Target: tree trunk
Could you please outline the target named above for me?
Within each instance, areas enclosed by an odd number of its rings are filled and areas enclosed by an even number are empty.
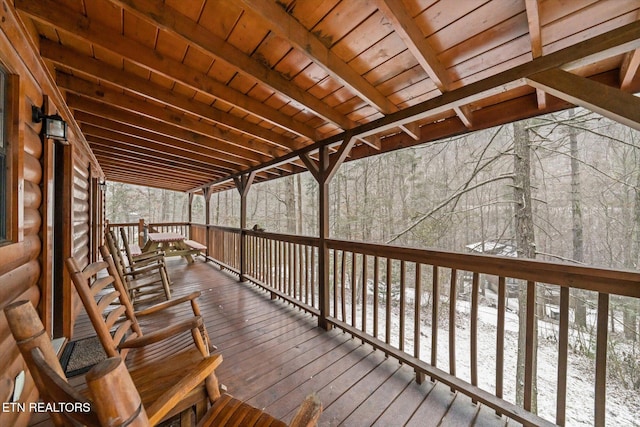
[[[535,242],[531,190],[531,182],[530,143],[528,133],[526,129],[527,121],[513,123],[514,137],[514,167],[515,235],[518,258],[535,258]],[[527,298],[526,283],[520,287],[519,298],[519,331],[518,346],[516,404],[523,406],[524,402],[525,362],[525,355],[527,343],[526,330]],[[536,350],[533,354],[533,377],[531,411],[537,414]],[[535,350],[537,346],[537,320],[534,324],[533,340],[531,344]]]
[[[302,197],[301,174],[294,175],[296,182],[296,209],[297,213],[296,220],[296,234],[302,235],[302,220],[303,216]]]
[[[580,194],[580,168],[578,144],[576,130],[573,126],[568,127],[569,134],[570,148],[571,191],[572,234],[573,252],[572,257],[575,261],[584,262],[583,226],[582,217],[582,208]],[[586,317],[586,296],[584,292],[576,290],[574,294],[575,318],[575,324],[579,327],[586,328],[587,324]],[[570,109],[569,114],[570,118],[574,116],[574,111]]]

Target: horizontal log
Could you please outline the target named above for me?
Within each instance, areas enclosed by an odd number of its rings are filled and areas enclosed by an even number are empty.
[[[81,193],[85,194],[88,193],[89,187],[89,183],[85,177],[80,177],[76,175],[75,175],[73,180],[74,192],[75,193]]]
[[[0,309],[3,309],[7,305],[15,300],[18,296],[27,291],[29,287],[36,285],[40,275],[40,263],[36,260],[32,260],[27,263],[1,276],[0,277],[0,283],[3,283],[0,287]]]
[[[40,253],[41,247],[41,239],[36,235],[25,236],[23,241],[16,243],[0,246],[0,259],[3,261],[0,264],[0,277],[6,274],[10,271],[37,258]]]
[[[38,159],[28,154],[24,154],[24,180],[27,181],[38,184],[41,182],[42,176],[42,168]]]
[[[89,204],[83,201],[78,201],[74,199],[73,209],[74,213],[74,219],[76,222],[81,221],[87,222],[89,209],[90,208]]]
[[[77,238],[73,239],[73,247],[76,248],[76,255],[80,255],[77,251],[78,248],[83,248],[88,250],[89,240],[89,235],[85,233],[84,234],[80,234]]]
[[[81,236],[81,235],[85,235],[88,234],[90,229],[87,221],[81,220],[83,221],[78,221],[78,217],[74,216],[73,238],[75,239]],[[80,217],[84,217],[84,215],[80,215]],[[88,219],[88,216],[85,218]]]
[[[43,149],[42,142],[40,136],[35,129],[29,126],[25,126],[24,137],[24,151],[29,154],[35,158],[40,158],[42,154]]]
[[[2,374],[2,376],[6,376],[7,378],[14,379],[18,372],[12,372],[11,366],[19,364],[20,362],[16,363],[16,360],[21,357],[20,353],[14,338],[11,333],[8,329],[8,335],[5,340],[2,341],[2,345],[0,348],[0,371]]]
[[[23,203],[25,208],[32,208],[37,209],[40,207],[42,200],[42,195],[40,187],[36,184],[29,181],[25,181],[24,186],[24,196]]]
[[[76,157],[74,164],[74,182],[87,182],[90,175],[89,164],[83,161],[80,157]]]
[[[24,208],[24,234],[27,235],[37,234],[39,233],[42,220],[40,213],[37,209],[29,208]]]

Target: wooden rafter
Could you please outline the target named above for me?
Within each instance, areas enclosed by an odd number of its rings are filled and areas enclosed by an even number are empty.
[[[153,145],[158,149],[171,152],[188,158],[192,157],[212,161],[217,160],[218,165],[236,169],[239,167],[246,167],[259,163],[232,155],[226,152],[195,143],[187,144],[180,140],[166,135],[161,135],[130,125],[120,122],[113,121],[105,117],[81,111],[76,112],[76,119],[84,130],[88,124],[88,129],[100,129],[132,138],[137,141],[143,141]]]
[[[330,107],[317,98],[302,90],[278,73],[261,62],[256,60],[214,34],[203,26],[196,24],[191,20],[177,11],[157,0],[109,0],[113,3],[118,5],[161,28],[178,36],[191,45],[196,46],[232,66],[240,70],[275,91],[303,105],[315,114],[343,129],[347,129],[357,126],[354,122]]]
[[[269,22],[277,33],[283,37],[295,47],[303,52],[311,58],[328,73],[350,89],[356,94],[379,111],[385,114],[396,112],[398,108],[365,79],[327,47],[313,34],[275,2],[258,0],[242,0],[242,3]]]
[[[97,60],[77,53],[44,39],[41,43],[41,52],[44,58],[58,64],[109,83],[118,87],[187,113],[206,119],[247,135],[279,146],[286,150],[296,149],[303,146],[286,136],[260,126],[249,123],[238,117],[174,92],[164,87],[105,64]],[[218,132],[218,137],[222,139],[229,138],[229,142],[234,143],[234,137],[228,133]],[[246,141],[240,144],[245,145]],[[217,130],[213,130],[214,135]]]
[[[430,45],[413,19],[409,14],[402,0],[377,0],[376,3],[378,7],[392,24],[397,34],[403,41],[407,47],[441,92],[445,92],[450,90],[451,80],[444,65],[440,62],[435,51]]]
[[[313,139],[315,135],[315,130],[267,106],[259,101],[241,93],[208,76],[196,73],[190,68],[180,62],[164,56],[160,56],[153,50],[132,39],[128,38],[97,22],[88,19],[84,16],[64,8],[50,0],[17,0],[16,7],[34,19],[54,27],[75,37],[79,37],[90,43],[117,54],[138,65],[153,72],[181,83],[190,88],[216,97],[262,119],[298,135]]]
[[[613,87],[605,85],[589,79],[581,77],[559,69],[552,69],[529,76],[526,81],[531,85],[557,97],[589,109],[635,129],[640,131],[640,98]]]
[[[199,145],[224,153],[232,154],[235,149],[227,144],[223,145],[219,140],[179,128],[153,119],[141,117],[121,109],[80,96],[73,94],[68,94],[67,99],[68,105],[75,110],[84,112],[99,116],[106,117],[113,121],[126,124],[130,126],[139,127],[152,131],[158,134],[158,138],[165,136],[190,144],[195,142]],[[246,159],[256,164],[259,160],[252,159],[253,155],[244,151],[238,151],[238,157]],[[258,156],[257,158],[265,158]]]
[[[528,25],[532,56],[534,59],[542,56],[542,39],[538,0],[525,0],[525,4],[526,8]],[[536,89],[537,97],[539,106],[541,109],[545,108],[547,100],[546,99],[546,93],[540,89]]]
[[[620,71],[620,75],[621,89],[627,91],[631,90],[635,91],[640,90],[640,88],[636,83],[636,87],[632,86],[634,79],[637,74],[640,67],[640,51],[638,48],[627,54],[624,61]]]
[[[232,133],[195,119],[190,116],[185,116],[176,113],[174,109],[168,106],[164,108],[124,94],[110,90],[87,81],[76,78],[67,74],[57,73],[57,81],[59,86],[72,93],[93,99],[111,106],[133,112],[152,119],[209,137],[213,137],[220,141],[221,150],[239,154],[243,152],[242,147],[258,154],[254,158],[259,161],[260,157],[264,158],[281,156],[288,151],[260,141],[246,139],[237,134]]]
[[[528,76],[557,68],[570,69],[581,66],[590,61],[595,61],[621,54],[640,47],[640,21],[636,21],[584,41],[491,76],[485,79],[472,83],[410,107],[398,112],[359,126],[348,133],[357,138],[363,138],[396,128],[405,123],[417,122],[421,119],[438,115],[457,106],[464,105],[526,85]],[[290,153],[283,157],[262,165],[259,169],[267,168],[287,161],[303,153],[315,151],[324,146],[332,146],[339,143],[345,139],[346,132],[325,139],[296,152]]]
[[[382,11],[392,24],[396,32],[431,79],[441,93],[448,92],[451,88],[451,78],[445,67],[437,57],[437,54],[426,39],[417,25],[404,6],[401,0],[377,0],[378,8]],[[472,114],[470,108],[464,106],[455,106],[453,109],[455,113],[465,125],[468,129],[472,127]],[[416,135],[409,132],[406,132],[411,136]],[[400,128],[406,131],[405,127]]]

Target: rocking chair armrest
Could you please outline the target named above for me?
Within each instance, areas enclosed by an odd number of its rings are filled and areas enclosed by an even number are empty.
[[[195,316],[180,322],[179,322],[162,329],[153,331],[140,337],[127,340],[120,344],[118,347],[122,349],[127,348],[136,348],[143,347],[150,344],[158,342],[176,335],[183,332],[193,330],[202,326],[203,322],[201,316]]]
[[[317,425],[317,422],[322,412],[322,404],[317,395],[315,393],[306,397],[306,398],[300,406],[288,427],[312,427]]]
[[[181,297],[175,298],[165,301],[135,312],[136,317],[139,317],[149,315],[173,306],[181,304],[188,301],[191,301],[197,298],[201,295],[201,291],[196,291]]]
[[[195,366],[188,369],[188,375],[184,377],[172,387],[164,392],[157,400],[146,409],[147,414],[149,418],[150,425],[156,425],[171,411],[180,400],[209,376],[221,363],[223,359],[221,354],[217,354],[205,358]]]

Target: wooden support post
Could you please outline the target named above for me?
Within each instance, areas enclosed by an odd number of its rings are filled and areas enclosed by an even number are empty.
[[[320,244],[318,257],[319,265],[318,270],[319,296],[320,316],[318,322],[319,327],[329,331],[330,326],[326,320],[330,312],[329,273],[329,251],[326,240],[329,238],[329,180],[324,172],[328,166],[329,161],[328,148],[323,146],[320,150],[319,181],[319,244]]]
[[[207,248],[205,252],[205,263],[208,258],[209,256],[210,239],[209,235],[210,215],[210,201],[212,193],[211,187],[204,187],[203,191],[205,206],[205,244]]]
[[[356,140],[348,134],[337,151],[330,159],[328,146],[324,146],[319,149],[319,161],[315,162],[307,153],[301,154],[300,158],[319,184],[319,207],[318,211],[319,239],[318,272],[319,296],[319,303],[320,313],[318,321],[319,327],[328,330],[332,327],[327,321],[330,311],[329,262],[330,258],[327,242],[329,238],[329,184],[339,167],[346,158],[354,144]]]
[[[143,218],[140,218],[138,222],[138,244],[140,248],[143,248],[146,242],[145,239],[146,236],[144,228],[145,226],[145,222]]]
[[[247,195],[251,185],[255,177],[256,172],[251,172],[238,178],[234,178],[235,185],[239,192],[241,197],[240,222],[241,235],[240,240],[240,274],[239,278],[240,282],[245,281],[246,266],[247,268],[246,257],[246,236],[245,232],[246,226],[246,214],[247,210],[246,201]]]

